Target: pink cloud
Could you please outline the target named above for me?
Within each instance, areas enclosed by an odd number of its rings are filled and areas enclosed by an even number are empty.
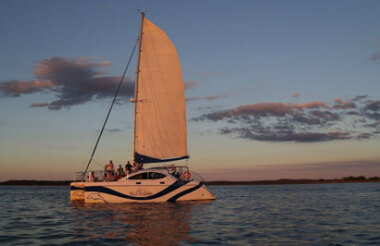
[[[56,97],[54,101],[47,103],[32,103],[29,107],[47,107],[52,110],[58,110],[64,107],[68,108],[74,105],[82,104],[94,100],[109,97],[113,97],[118,84],[121,78],[118,76],[103,76],[107,73],[98,69],[108,67],[111,63],[109,61],[98,59],[100,58],[83,57],[72,59],[61,57],[52,57],[41,60],[37,63],[34,72],[36,80],[20,81],[9,81],[0,83],[0,92],[5,96],[20,96],[20,94],[29,94],[41,91],[43,90],[53,92]],[[120,90],[120,95],[129,96],[133,95],[134,87],[132,80],[126,80]]]
[[[79,73],[85,73],[85,72],[93,74],[95,72],[94,67],[106,67],[112,64],[111,62],[104,60],[98,60],[94,58],[88,57],[81,57],[74,59],[68,59],[61,57],[52,57],[48,58],[42,60],[36,64],[35,68],[34,73],[37,77],[44,78],[57,77],[58,73],[64,70],[71,70],[71,72],[75,72],[81,75],[83,75]],[[72,76],[76,74],[70,74]]]
[[[224,121],[227,125],[219,129],[218,133],[222,135],[232,135],[243,139],[278,142],[288,141],[299,142],[317,142],[341,140],[354,139],[358,140],[369,139],[380,134],[375,124],[368,124],[365,119],[380,120],[380,100],[367,101],[366,105],[357,110],[353,99],[345,102],[340,98],[336,98],[333,108],[327,104],[320,101],[316,101],[299,104],[284,103],[280,102],[276,103],[274,102],[251,104],[241,106],[225,110],[220,110],[202,115],[192,119],[195,121]],[[351,115],[359,116],[362,121],[356,121],[352,123]],[[359,130],[354,130],[355,126],[363,128]],[[349,113],[345,109],[353,109]],[[346,127],[341,129],[341,124]]]
[[[50,104],[48,103],[33,103],[28,106],[32,107],[46,107]]]
[[[310,103],[298,104],[274,103],[274,102],[245,105],[230,109],[203,115],[193,120],[208,120],[217,121],[225,119],[236,120],[251,120],[256,117],[266,117],[268,116],[283,117],[286,115],[296,115],[297,113],[301,113],[304,109],[323,108],[330,109],[330,106],[322,102],[319,101],[309,102]]]
[[[338,109],[349,109],[356,108],[356,104],[351,101],[344,102],[341,98],[336,98],[334,99],[335,105],[334,104],[333,108]]]
[[[313,101],[315,102],[311,102],[302,104],[291,104],[288,106],[300,109],[309,108],[318,108],[322,107],[323,108],[330,109],[330,106],[322,102],[318,101]]]
[[[377,52],[373,54],[370,59],[375,63],[380,63],[380,52]]]
[[[185,89],[191,89],[198,86],[198,82],[196,81],[185,81],[184,83]]]
[[[227,97],[231,94],[223,94],[221,95],[208,96],[200,97],[191,97],[186,99],[186,101],[192,101],[203,100],[207,100],[211,101],[212,100],[216,100],[220,98]]]
[[[334,102],[339,103],[343,103],[343,100],[340,98],[336,98],[335,97]]]
[[[10,81],[4,82],[0,84],[0,90],[3,94],[15,96],[19,96],[21,94],[25,94],[32,93],[38,91],[40,91],[44,89],[53,87],[54,85],[55,84],[50,81],[42,80],[26,80],[22,81]]]
[[[102,60],[102,58],[86,57],[80,57],[76,59],[76,63],[79,64],[81,64],[87,66],[89,65],[95,67],[97,66],[102,67],[106,67],[112,65],[112,63],[110,61],[106,60]]]
[[[296,104],[274,103],[261,103],[241,106],[237,108],[230,110],[231,113],[235,115],[242,114],[250,113],[265,114],[282,115],[286,113],[288,113],[294,110],[295,109],[316,108],[320,108],[320,107],[328,109],[331,107],[322,102],[318,101],[313,101],[315,102],[311,102],[302,104]]]

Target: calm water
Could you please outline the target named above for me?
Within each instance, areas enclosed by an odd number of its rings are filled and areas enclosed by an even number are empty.
[[[380,183],[364,183],[358,184],[281,185],[255,186],[212,186],[211,190],[217,197],[216,201],[203,203],[124,204],[112,205],[97,205],[69,204],[69,187],[0,187],[0,245],[7,245],[93,245],[97,244],[110,245],[263,245],[380,245]]]

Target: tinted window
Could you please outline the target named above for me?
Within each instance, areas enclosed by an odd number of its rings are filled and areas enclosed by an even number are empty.
[[[130,179],[148,179],[147,173],[142,173],[135,175],[129,178]]]
[[[146,173],[141,173],[133,176],[128,179],[160,179],[165,177],[167,176],[161,173],[151,172],[148,173],[144,172]]]
[[[149,174],[149,178],[152,179],[160,179],[165,177],[167,176],[161,173],[151,172]]]

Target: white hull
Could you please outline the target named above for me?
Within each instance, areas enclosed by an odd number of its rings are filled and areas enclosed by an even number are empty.
[[[75,182],[71,183],[71,200],[84,200],[85,203],[118,203],[135,202],[140,203],[163,202],[191,201],[204,200],[214,200],[215,198],[204,184],[201,182],[193,180],[187,181],[182,179],[178,179],[173,176],[169,175],[164,178],[158,179],[127,179],[126,177],[122,178],[117,181],[107,182]]]
[[[114,203],[137,202],[170,202],[183,201],[206,200],[210,200],[215,199],[208,190],[206,186],[201,183],[196,182],[192,182],[179,186],[173,183],[173,186],[165,185],[143,185],[139,186],[133,185],[120,184],[120,182],[106,182],[102,183],[87,183],[84,188],[84,199],[85,203]]]

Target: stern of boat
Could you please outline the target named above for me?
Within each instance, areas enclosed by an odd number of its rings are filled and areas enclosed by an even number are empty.
[[[71,182],[70,185],[70,201],[84,201],[84,186],[85,186],[84,182]]]

